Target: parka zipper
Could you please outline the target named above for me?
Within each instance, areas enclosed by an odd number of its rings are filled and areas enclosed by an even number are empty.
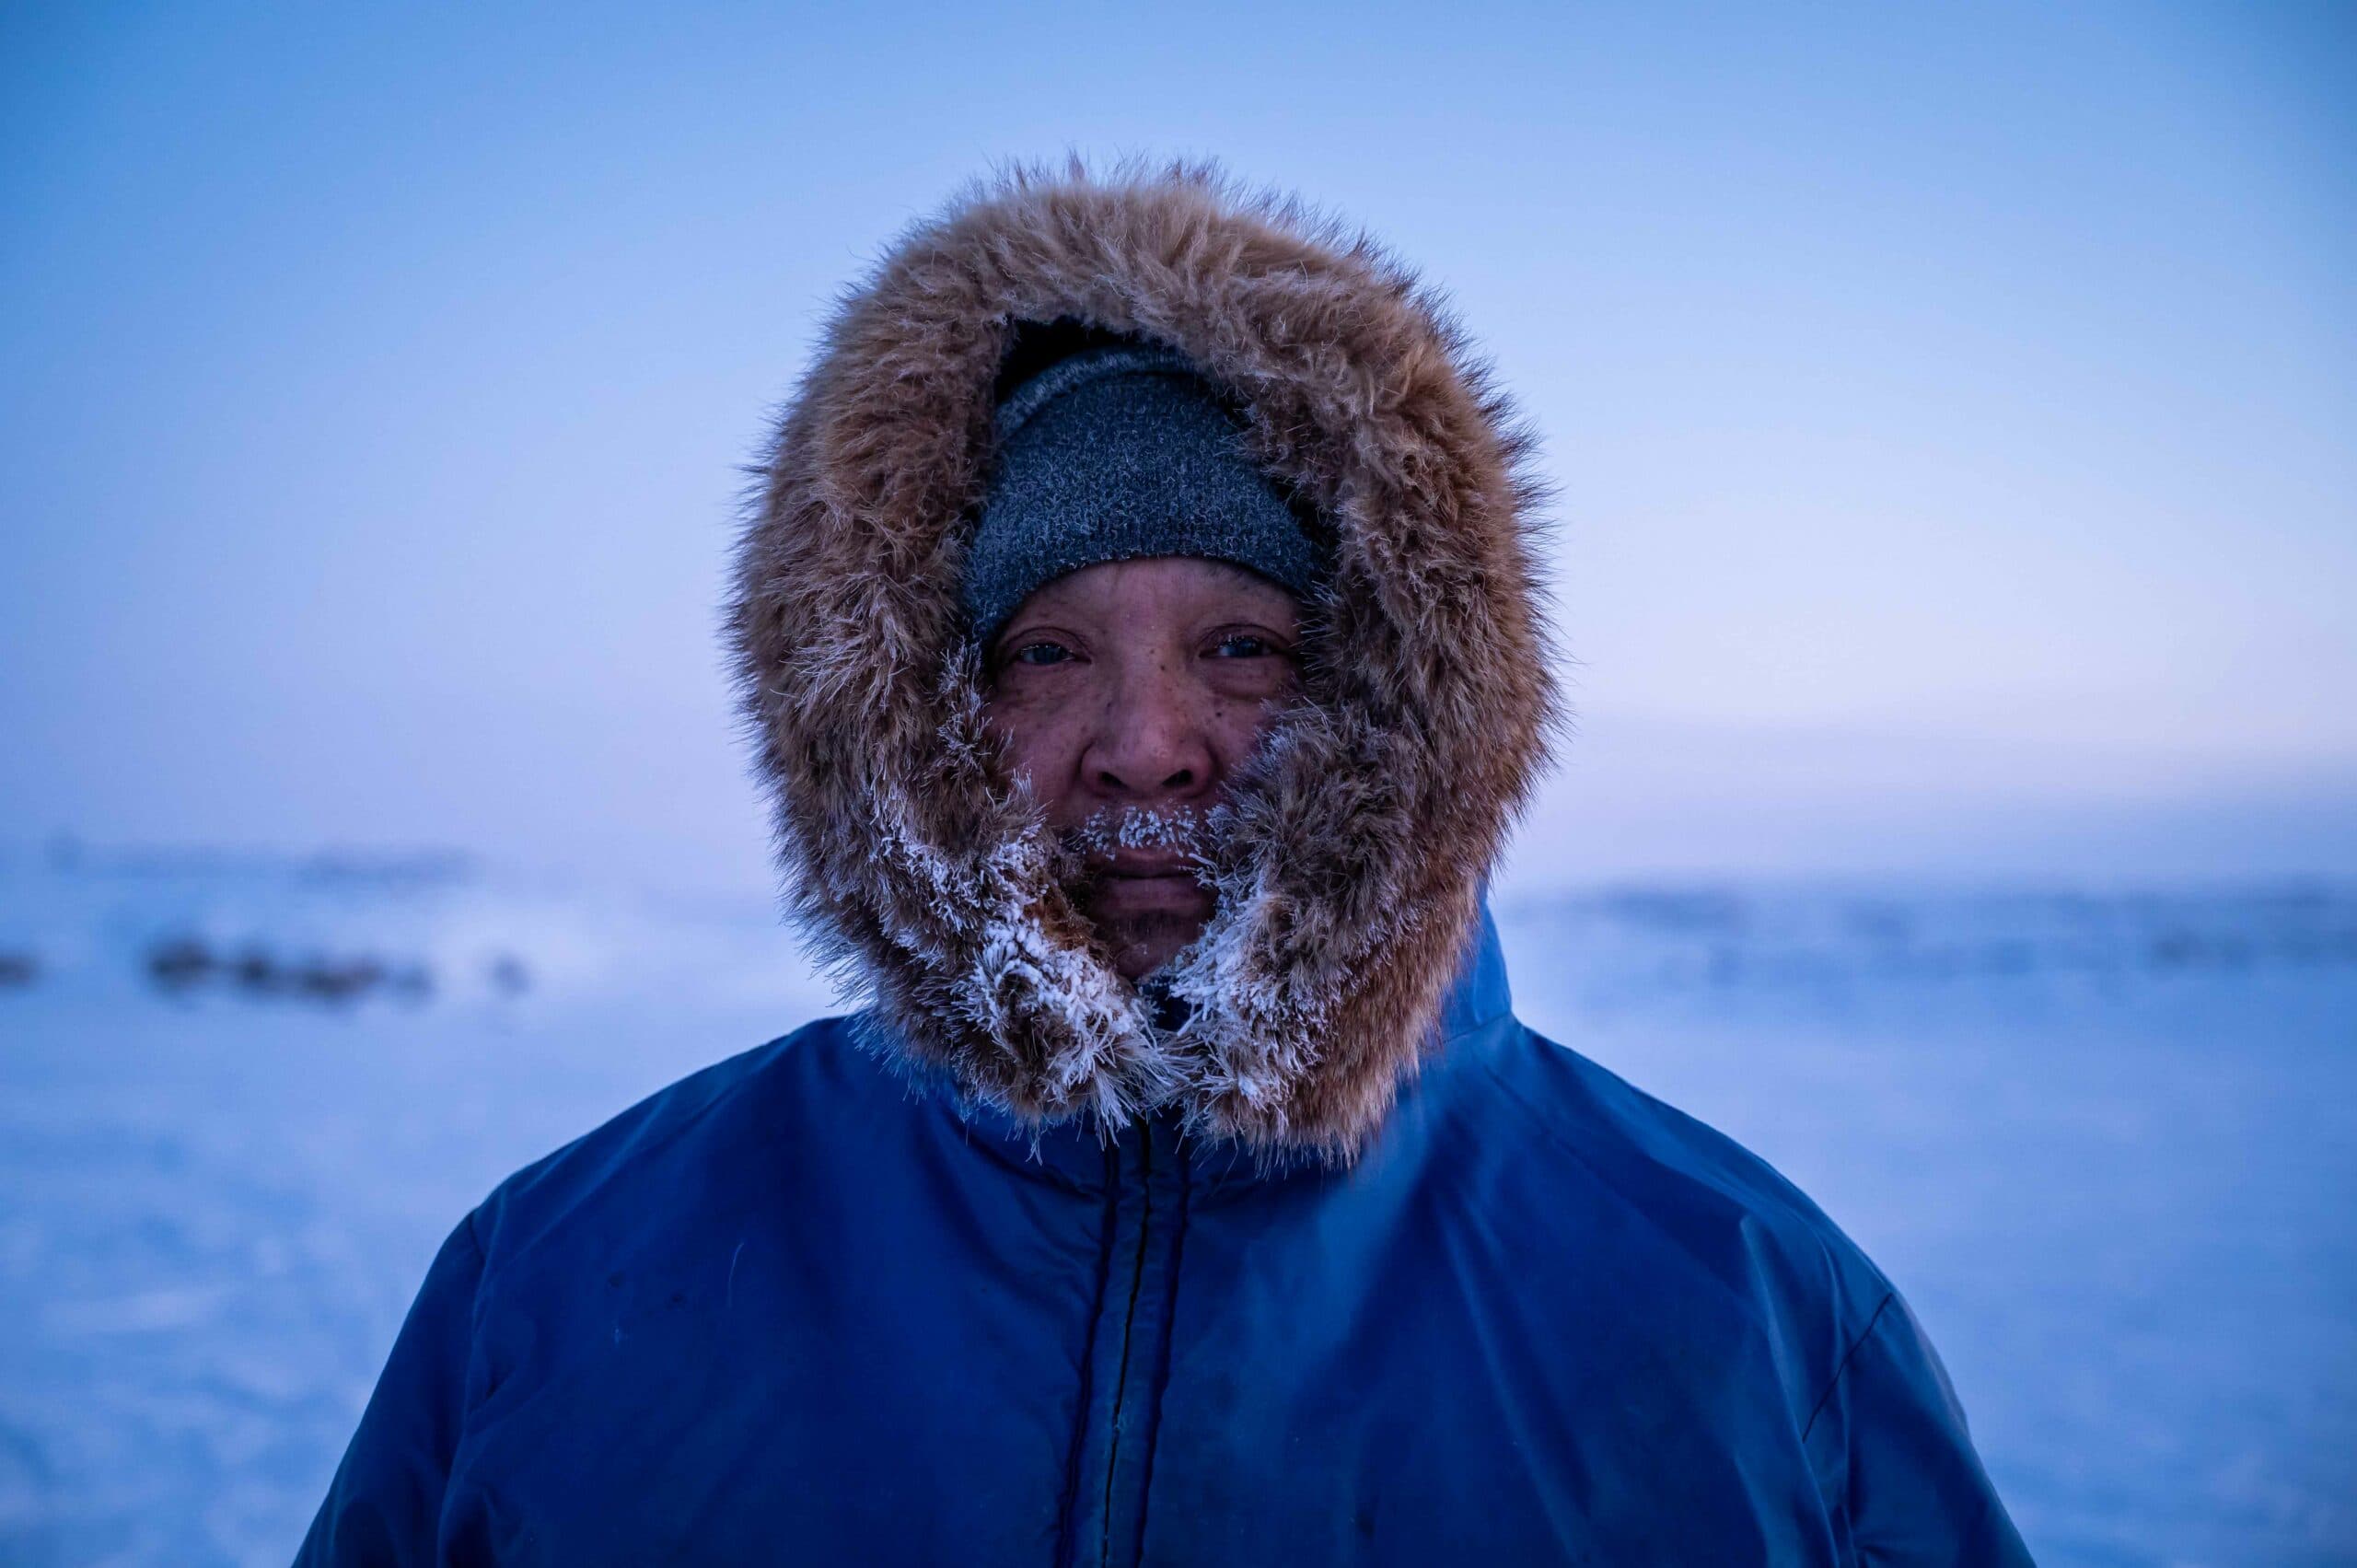
[[[1140,1184],[1144,1194],[1122,1327],[1119,1374],[1116,1378],[1109,1421],[1109,1442],[1105,1468],[1103,1517],[1097,1558],[1100,1568],[1110,1562],[1112,1523],[1115,1516],[1113,1490],[1119,1469],[1124,1412],[1129,1404],[1131,1358],[1134,1344],[1138,1299],[1144,1279],[1148,1242],[1153,1231],[1153,1143],[1150,1126],[1143,1119],[1134,1124],[1140,1139]]]
[[[1105,1262],[1112,1278],[1103,1279],[1089,1344],[1062,1562],[1064,1568],[1131,1568],[1142,1550],[1163,1374],[1167,1365],[1178,1254],[1186,1220],[1185,1163],[1173,1128],[1142,1120],[1132,1124],[1108,1152]]]

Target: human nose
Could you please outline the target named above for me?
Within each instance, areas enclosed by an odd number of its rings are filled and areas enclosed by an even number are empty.
[[[1205,793],[1213,785],[1215,763],[1202,692],[1192,690],[1181,672],[1157,659],[1125,669],[1109,692],[1083,761],[1085,774],[1097,793],[1132,805],[1186,800]]]

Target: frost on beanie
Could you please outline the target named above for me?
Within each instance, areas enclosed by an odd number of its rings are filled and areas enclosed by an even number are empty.
[[[1184,555],[1219,560],[1254,571],[1304,597],[1320,575],[1319,555],[1283,496],[1253,461],[1238,419],[1183,355],[1168,349],[1131,343],[1092,347],[1056,360],[1014,387],[996,408],[994,463],[963,568],[963,599],[974,635],[985,647],[1030,593],[1058,576],[1099,563],[1152,556]]]

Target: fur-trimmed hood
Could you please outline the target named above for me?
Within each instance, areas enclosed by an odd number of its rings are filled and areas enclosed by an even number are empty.
[[[1196,164],[1094,176],[1076,164],[1000,175],[911,230],[842,301],[777,428],[738,553],[731,628],[740,699],[774,803],[780,857],[797,921],[819,957],[873,997],[881,1048],[1035,1125],[1082,1114],[1107,1128],[1170,1107],[1193,1132],[1350,1159],[1426,1050],[1487,876],[1540,764],[1556,705],[1533,572],[1531,442],[1435,297],[1371,240]],[[1312,512],[1334,563],[1330,587],[1304,618],[1303,692],[1243,772],[1213,858],[1218,912],[1167,974],[1184,1017],[1170,1028],[1112,966],[1052,874],[1053,842],[983,731],[981,661],[958,610],[962,557],[989,463],[993,391],[1018,327],[1071,320],[1176,347],[1244,403],[1257,457]]]

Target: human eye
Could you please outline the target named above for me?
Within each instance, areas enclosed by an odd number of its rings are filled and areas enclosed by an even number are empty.
[[[1224,658],[1253,658],[1283,656],[1287,650],[1271,637],[1257,633],[1243,631],[1231,631],[1220,634],[1212,645],[1213,656]]]
[[[1019,641],[1005,656],[1005,663],[1036,666],[1048,666],[1067,662],[1074,656],[1070,649],[1051,639],[1034,638]]]

